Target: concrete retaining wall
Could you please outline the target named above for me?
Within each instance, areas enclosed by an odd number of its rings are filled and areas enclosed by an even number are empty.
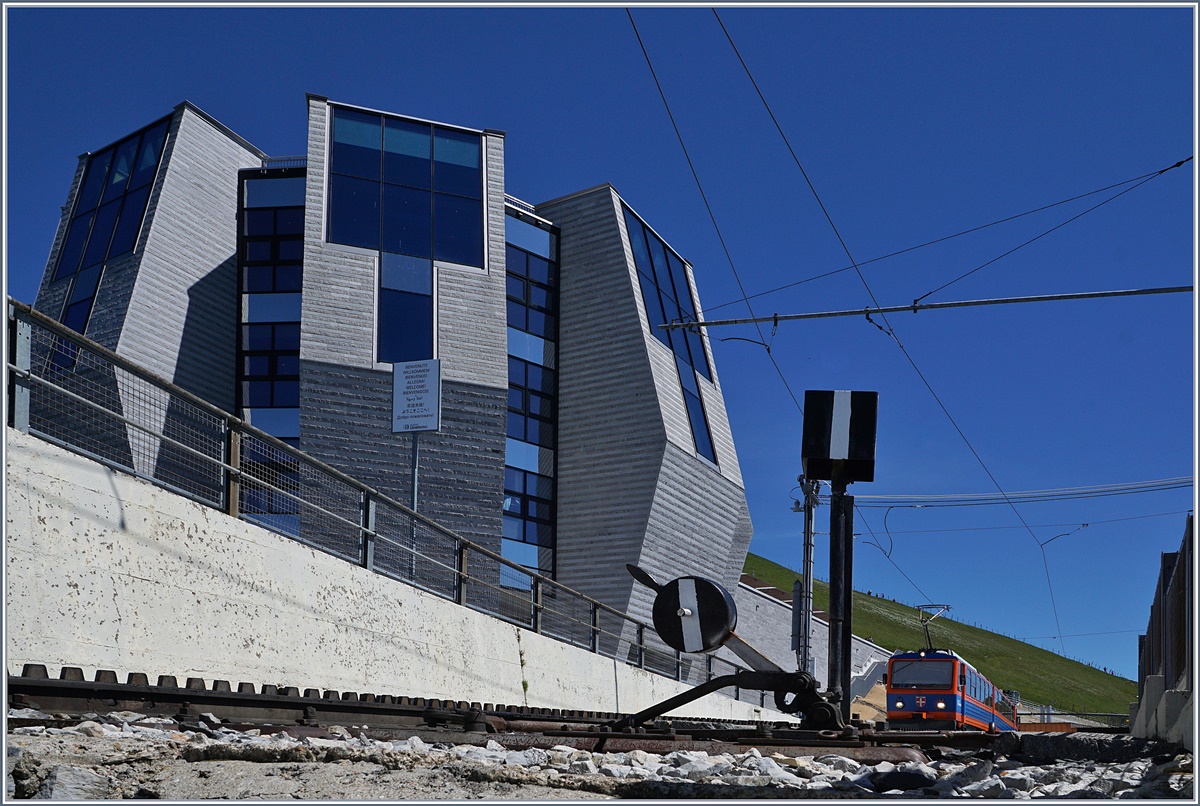
[[[7,429],[6,528],[6,661],[11,674],[27,663],[45,664],[53,677],[63,665],[82,667],[90,679],[97,668],[114,669],[122,680],[129,671],[145,672],[153,681],[159,674],[372,693],[589,710],[635,712],[685,689],[680,684],[518,628],[374,574],[11,429]],[[714,693],[674,713],[722,718],[778,719],[782,716]]]

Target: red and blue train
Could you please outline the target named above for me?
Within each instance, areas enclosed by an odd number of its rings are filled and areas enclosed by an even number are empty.
[[[1017,730],[1018,716],[1014,696],[997,688],[965,660],[952,651],[941,649],[926,649],[918,651],[896,653],[890,658],[886,680],[888,728],[894,730],[975,730],[992,732]]]

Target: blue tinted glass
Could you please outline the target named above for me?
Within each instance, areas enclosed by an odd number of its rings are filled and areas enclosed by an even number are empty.
[[[132,251],[136,245],[138,235],[140,231],[147,199],[150,191],[149,185],[126,194],[121,212],[108,253],[110,258]]]
[[[272,350],[272,326],[259,324],[243,325],[243,339],[242,350]]]
[[[693,305],[685,267],[681,260],[671,251],[667,249],[667,257],[674,288],[676,301],[687,318],[695,319],[695,306]]]
[[[381,119],[378,115],[368,114],[342,109],[334,109],[331,154],[331,171],[377,180],[380,178],[382,135]]]
[[[508,360],[508,376],[509,382],[523,387],[526,383],[526,368],[527,364],[522,360],[510,356]],[[510,330],[510,340],[512,335]]]
[[[418,258],[386,252],[382,254],[380,276],[380,284],[383,289],[406,291],[419,294],[431,295],[433,290],[433,273],[432,262],[426,258]]]
[[[278,242],[278,250],[277,259],[284,262],[301,261],[303,257],[303,241],[300,239],[280,239]]]
[[[378,361],[396,363],[429,359],[433,357],[433,305],[431,296],[400,291],[381,289],[379,295],[378,334]]]
[[[269,266],[243,267],[243,292],[268,292],[274,290],[273,277],[273,267]]]
[[[521,493],[525,491],[524,483],[525,473],[518,469],[510,467],[505,467],[505,489],[513,491],[517,493]]]
[[[522,278],[509,275],[506,278],[506,292],[508,297],[518,300],[524,301],[525,297],[525,282]]]
[[[83,335],[89,318],[93,298],[89,298],[68,306],[63,317],[62,322],[66,327]]]
[[[539,464],[540,452],[536,446],[523,441],[512,438],[507,438],[506,443],[505,461],[508,465],[535,472],[539,471]]]
[[[427,258],[431,256],[431,234],[432,220],[431,195],[428,191],[395,185],[385,184],[383,188],[383,251],[403,254],[416,257]]]
[[[553,394],[555,390],[555,371],[534,364],[528,364],[528,388],[535,390],[541,391],[547,394]]]
[[[524,410],[524,397],[525,393],[520,389],[510,387],[508,391],[508,407],[520,411]]]
[[[305,176],[258,179],[249,179],[245,181],[243,203],[245,208],[300,206],[305,205]]]
[[[276,233],[283,235],[302,235],[304,230],[304,208],[288,208],[276,210]]]
[[[135,166],[134,172],[129,182],[129,189],[137,188],[149,183],[153,178],[158,164],[166,134],[169,120],[164,120],[160,124],[144,133]]]
[[[511,300],[506,300],[507,316],[507,323],[509,327],[524,330],[528,330],[528,310],[522,302]],[[509,352],[514,352],[510,347]]]
[[[435,260],[473,267],[483,267],[483,216],[481,200],[434,193],[434,233],[433,256]]]
[[[391,119],[384,119],[384,181],[424,189],[430,189],[432,172],[431,152],[432,146],[432,129],[429,125]]]
[[[58,266],[53,279],[57,280],[72,275],[78,268],[82,251],[87,239],[90,224],[93,216],[89,214],[75,218],[71,222],[60,253]]]
[[[243,374],[249,377],[270,375],[270,358],[266,355],[248,355],[243,357]]]
[[[522,276],[527,273],[527,253],[510,245],[506,245],[506,271]]]
[[[481,147],[480,136],[434,127],[434,190],[477,198],[482,198]]]
[[[282,376],[299,375],[299,356],[291,354],[280,354],[276,356],[276,374]]]
[[[107,203],[98,208],[90,237],[83,256],[82,267],[88,267],[103,261],[106,255],[113,230],[122,200],[118,199]]]
[[[523,526],[523,522],[518,518],[506,515],[503,519],[503,535],[510,540],[515,540],[520,541],[522,538]],[[509,556],[506,552],[501,556]],[[514,560],[519,562],[521,560]]]
[[[670,339],[667,331],[659,327],[666,322],[661,306],[661,302],[656,288],[645,274],[638,272],[638,278],[641,289],[643,301],[646,309],[649,327],[652,335],[666,345],[670,346]]]
[[[250,236],[269,236],[274,234],[275,224],[275,214],[273,209],[247,209],[244,213],[243,235]]]
[[[507,428],[506,433],[508,437],[515,439],[522,440],[526,439],[525,429],[526,419],[522,414],[511,411],[507,411]]]
[[[700,333],[688,329],[685,334],[688,344],[693,367],[707,380],[711,380],[711,376]]]
[[[113,155],[113,150],[109,149],[90,157],[88,168],[78,196],[75,213],[77,215],[95,208],[99,202],[101,193],[104,187],[108,167]]]
[[[101,273],[101,265],[96,265],[78,273],[68,303],[70,304],[93,297],[98,285]]]
[[[505,512],[510,512],[519,515],[521,514],[523,503],[521,496],[512,494],[504,495],[502,507]]]
[[[529,392],[529,413],[536,416],[548,419],[552,419],[554,412],[554,406],[552,398],[532,392]]]
[[[274,270],[274,290],[281,291],[300,291],[302,286],[302,266],[293,264],[285,264],[283,265],[277,265]]]
[[[505,219],[506,231],[506,241],[527,251],[547,258],[551,257],[551,237],[549,232],[515,217],[507,215]]]
[[[527,482],[527,492],[539,498],[550,500],[554,499],[553,478],[544,475],[534,474],[529,474]]]
[[[274,392],[272,405],[283,407],[295,407],[299,405],[299,382],[295,380],[278,380],[273,383]]]
[[[683,391],[699,396],[699,390],[693,369],[684,357],[676,355],[676,363]]]
[[[551,285],[553,281],[553,269],[551,263],[543,259],[536,256],[530,255],[528,259],[528,274],[529,278],[544,285]]]
[[[273,240],[251,240],[245,242],[245,260],[256,262],[272,261],[273,249]]]
[[[273,325],[274,333],[274,348],[277,350],[299,350],[300,346],[300,324],[287,324],[285,325]]]
[[[531,309],[528,309],[528,331],[545,339],[554,339],[554,317],[543,312]]]
[[[551,295],[548,289],[544,287],[536,285],[530,285],[528,292],[528,303],[532,306],[548,310],[552,308],[551,299]]]
[[[697,452],[702,456],[715,463],[716,459],[703,406],[699,397],[690,393],[685,393],[684,398],[688,411],[690,423]]]
[[[299,321],[301,312],[301,293],[258,293],[243,295],[243,321],[250,322],[282,322]]]
[[[133,172],[134,164],[139,138],[135,137],[123,142],[117,146],[102,198],[102,202],[117,198],[124,193],[130,176]]]
[[[299,408],[262,408],[260,409],[243,409],[243,417],[253,426],[274,436],[282,438],[290,437],[299,438]]]
[[[378,250],[380,245],[379,186],[377,182],[332,174],[330,178],[329,208],[327,212],[329,220],[329,239],[332,242]]]
[[[653,278],[653,270],[648,249],[646,245],[644,228],[640,221],[629,210],[625,208],[625,217],[630,243],[633,253],[637,270]]]
[[[242,394],[243,394],[242,405],[254,407],[271,405],[271,382],[267,381],[243,381]]]

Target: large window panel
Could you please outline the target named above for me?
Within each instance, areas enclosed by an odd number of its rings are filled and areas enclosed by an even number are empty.
[[[84,252],[82,266],[86,268],[103,261],[106,255],[121,204],[120,198],[102,205],[97,211],[88,244]]]
[[[102,203],[120,197],[124,192],[130,176],[133,172],[134,163],[139,139],[135,137],[121,143],[116,149],[102,198]]]
[[[258,179],[249,179],[244,182],[244,194],[243,205],[248,208],[304,206],[305,202],[305,190],[306,178],[302,176],[293,177]]]
[[[334,174],[330,178],[329,239],[334,242],[378,250],[380,246],[380,195],[378,182]]]
[[[381,288],[379,292],[379,305],[377,359],[381,362],[400,363],[433,358],[433,297],[428,295]]]
[[[434,128],[434,190],[472,197],[478,199],[482,197],[481,143],[479,136],[440,128]]]
[[[708,427],[705,411],[701,399],[696,395],[689,392],[684,394],[685,402],[688,410],[691,427],[697,453],[716,464],[716,457]]]
[[[83,183],[76,204],[76,215],[92,210],[98,205],[105,183],[108,168],[114,152],[110,149],[91,157]]]
[[[432,253],[431,233],[432,227],[432,199],[429,191],[397,185],[383,184],[383,251],[430,259]]]
[[[484,239],[482,202],[478,199],[473,199],[434,193],[434,230],[433,257],[437,261],[475,267],[483,267],[483,247]]]
[[[71,221],[66,238],[60,251],[58,267],[53,277],[55,281],[73,275],[78,268],[83,249],[87,241],[90,225],[94,216],[88,215],[77,217]]]
[[[418,124],[389,118],[384,120],[384,181],[427,190],[431,188],[432,166],[431,160],[432,146],[431,129],[429,125]]]
[[[120,216],[113,237],[108,254],[110,258],[130,252],[135,248],[137,239],[143,219],[150,187],[146,186],[131,192],[125,197]]]
[[[332,171],[378,181],[380,177],[382,135],[381,128],[381,118],[377,115],[367,114],[339,108],[334,110],[331,163]]]
[[[156,172],[163,145],[165,141],[169,120],[165,120],[158,125],[144,133],[133,173],[129,181],[129,189],[135,189],[150,183]]]

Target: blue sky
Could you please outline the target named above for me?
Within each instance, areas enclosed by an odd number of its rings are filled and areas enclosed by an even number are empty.
[[[624,9],[30,8],[6,6],[6,274],[8,295],[32,303],[79,153],[98,149],[190,100],[269,154],[300,154],[305,142],[305,92],[429,119],[507,131],[507,191],[535,203],[609,181],[694,268],[707,319],[749,317],[733,272],[751,295],[846,267],[869,260],[1166,168],[1195,153],[1194,17],[1192,8],[819,8],[724,8],[719,13],[821,200],[819,205],[709,8],[635,8],[632,12],[733,262],[724,253]],[[790,510],[800,463],[801,413],[786,389],[856,389],[880,392],[876,482],[851,487],[856,496],[985,493],[1006,492],[1128,483],[1194,474],[1195,300],[1175,295],[895,314],[888,319],[933,393],[891,337],[861,317],[778,324],[767,353],[753,325],[710,330],[755,525],[753,551],[798,569],[802,520]],[[914,604],[932,600],[954,606],[950,614],[1134,677],[1161,552],[1177,550],[1195,494],[1190,489],[1017,506],[861,508],[854,584]],[[1193,284],[1195,273],[1195,162],[1165,173],[929,297],[926,302]],[[1131,185],[861,267],[880,305],[905,304],[1068,220]],[[752,299],[756,316],[866,307],[872,299],[853,270]],[[826,537],[818,537],[817,573],[827,576]],[[827,509],[819,510],[818,532],[827,531]]]

